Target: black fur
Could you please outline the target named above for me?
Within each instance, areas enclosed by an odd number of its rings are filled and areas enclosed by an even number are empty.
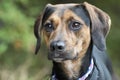
[[[91,32],[92,36],[91,34],[93,41],[93,42],[97,47],[99,49],[102,51],[106,50],[106,39],[105,39],[107,35],[107,33],[108,33],[110,28],[109,21],[110,19],[108,15],[104,12],[96,7],[85,2],[83,5],[84,7],[84,11],[85,9],[87,13],[88,12],[89,15],[88,16],[90,17],[91,25]]]

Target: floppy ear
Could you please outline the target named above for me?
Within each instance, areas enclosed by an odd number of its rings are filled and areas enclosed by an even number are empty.
[[[106,39],[105,39],[110,29],[111,21],[110,17],[104,12],[98,8],[86,2],[84,2],[83,5],[88,13],[89,16],[91,21],[91,27],[90,25],[91,29],[91,34],[93,42],[93,44],[95,44],[99,50],[104,51],[102,50],[106,50]]]
[[[47,4],[43,11],[43,12],[36,20],[34,26],[34,32],[36,39],[37,37],[37,42],[35,52],[35,54],[37,54],[40,48],[41,42],[41,29],[44,21],[47,19],[49,14],[52,13],[53,10],[49,9],[53,6],[51,4]]]
[[[34,27],[34,34],[37,39],[36,49],[35,50],[35,54],[37,54],[39,49],[40,49],[41,42],[41,38],[39,32],[39,28],[41,25],[41,16],[39,16],[35,22]]]

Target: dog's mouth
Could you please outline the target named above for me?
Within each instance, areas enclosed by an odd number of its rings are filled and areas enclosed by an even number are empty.
[[[56,62],[63,62],[65,60],[62,58],[53,58],[52,60]]]
[[[68,60],[70,60],[77,59],[78,55],[78,54],[73,55],[73,54],[69,52],[70,53],[66,52],[62,53],[58,52],[54,53],[56,52],[49,52],[48,57],[48,59],[56,62],[62,62]]]
[[[63,53],[54,53],[56,52],[53,53],[49,52],[48,57],[48,59],[56,62],[61,62],[65,60],[65,56],[64,58]]]

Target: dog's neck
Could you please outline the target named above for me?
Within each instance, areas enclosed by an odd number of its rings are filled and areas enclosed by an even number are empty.
[[[54,72],[53,73],[55,74],[57,79],[60,80],[72,80],[77,78],[78,76],[79,78],[79,72],[81,64],[80,60],[76,60],[75,62],[74,61],[73,61],[67,60],[69,61],[65,61],[61,63],[56,63],[55,61],[53,67],[54,65]],[[76,62],[76,61],[80,61],[78,62]]]
[[[87,71],[90,64],[91,59],[91,55],[92,51],[91,53],[92,48],[91,50],[92,46],[89,46],[89,47],[85,55],[82,59],[80,58],[79,58],[75,60],[68,60],[61,63],[59,63],[53,62],[53,76],[55,74],[57,79],[60,80],[77,80],[78,78],[83,76]]]

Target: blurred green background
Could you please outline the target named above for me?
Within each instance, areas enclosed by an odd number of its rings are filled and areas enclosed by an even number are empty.
[[[49,76],[51,72],[51,67],[52,67],[51,63],[52,62],[47,60],[47,49],[45,49],[44,43],[42,40],[42,46],[40,51],[38,55],[34,55],[34,50],[36,42],[36,40],[33,33],[33,28],[34,22],[37,17],[42,11],[45,5],[48,3],[56,4],[57,3],[68,3],[70,2],[79,3],[86,1],[84,0],[39,0],[0,0],[0,80],[45,80],[50,77]],[[107,38],[107,47],[109,55],[113,64],[114,69],[116,74],[119,76],[120,76],[120,30],[120,0],[86,0],[88,2],[94,5],[95,5],[109,14],[111,18],[112,22],[112,26],[109,34]]]

